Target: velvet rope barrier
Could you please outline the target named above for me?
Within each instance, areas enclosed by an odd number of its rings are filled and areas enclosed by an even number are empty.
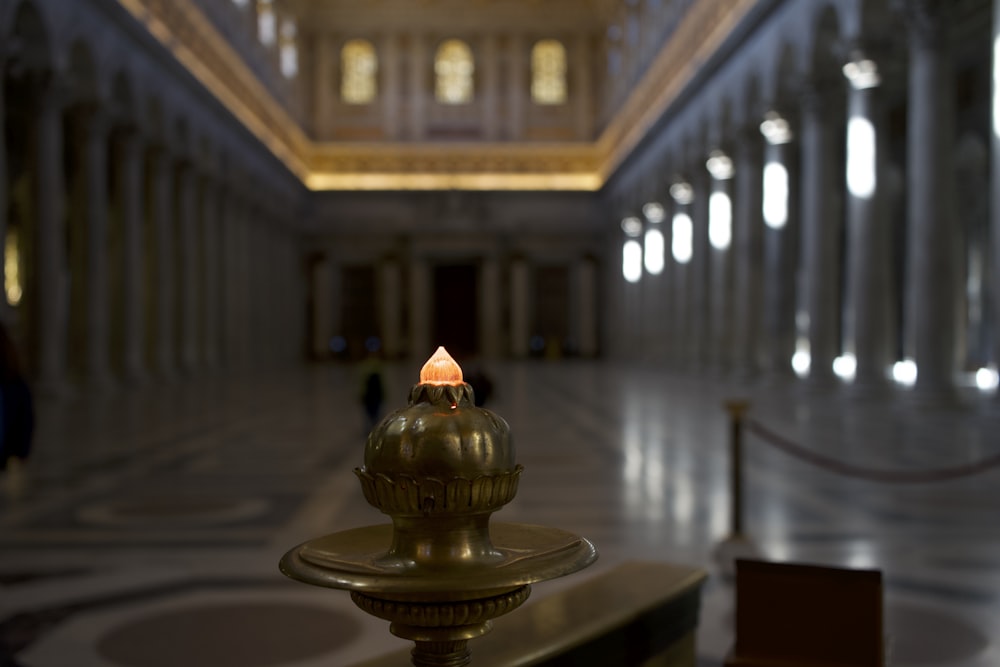
[[[978,474],[1000,466],[1000,452],[977,461],[966,464],[943,468],[923,470],[896,470],[868,468],[844,462],[824,455],[804,447],[776,433],[754,419],[744,419],[744,424],[747,430],[785,453],[839,475],[872,481],[904,484],[946,481]]]

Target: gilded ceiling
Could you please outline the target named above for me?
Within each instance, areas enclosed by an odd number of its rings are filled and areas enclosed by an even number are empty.
[[[190,2],[176,6],[180,11],[150,11],[164,6],[147,0],[119,0],[193,75],[312,190],[429,190],[452,189],[481,190],[598,190],[635,147],[693,77],[698,66],[719,44],[753,5],[755,0],[702,0],[688,7],[675,39],[667,40],[613,117],[594,140],[556,143],[411,141],[406,143],[315,141],[266,88],[215,27]],[[286,7],[303,12],[303,32],[316,25],[328,31],[331,24],[356,28],[351,22],[383,18],[386,24],[413,27],[417,21],[439,21],[433,25],[447,32],[477,22],[496,28],[504,21],[530,21],[531,29],[549,30],[547,20],[580,31],[586,23],[596,26],[620,3],[613,0],[288,0]]]

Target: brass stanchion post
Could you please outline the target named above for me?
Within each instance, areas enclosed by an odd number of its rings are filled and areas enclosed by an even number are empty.
[[[735,575],[735,559],[745,557],[750,558],[759,556],[757,548],[744,532],[743,471],[743,420],[750,407],[749,400],[729,400],[723,406],[729,415],[730,427],[729,451],[730,455],[730,531],[728,536],[716,546],[714,554],[721,573],[728,579]]]
[[[743,417],[749,407],[749,403],[745,401],[730,401],[724,405],[730,416],[730,499],[731,503],[730,524],[730,535],[740,537],[743,533],[742,461],[742,437]]]

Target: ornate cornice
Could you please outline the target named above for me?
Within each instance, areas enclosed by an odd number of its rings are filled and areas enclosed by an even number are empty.
[[[622,107],[597,142],[600,164],[599,174],[602,184],[638,145],[693,78],[702,65],[720,46],[750,9],[756,4],[756,0],[712,0],[693,3],[673,35],[664,45]]]
[[[325,143],[312,141],[293,117],[282,106],[192,0],[118,0],[129,12],[298,178],[311,190],[534,190],[597,191],[643,139],[696,74],[702,63],[720,46],[754,4],[754,0],[706,0],[694,4],[600,137],[595,142],[557,143],[424,142],[406,143],[348,142]]]

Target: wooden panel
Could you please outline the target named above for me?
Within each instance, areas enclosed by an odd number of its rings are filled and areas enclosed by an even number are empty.
[[[738,560],[736,566],[736,643],[725,667],[880,667],[883,663],[882,579],[879,571],[845,569],[811,565]]]

